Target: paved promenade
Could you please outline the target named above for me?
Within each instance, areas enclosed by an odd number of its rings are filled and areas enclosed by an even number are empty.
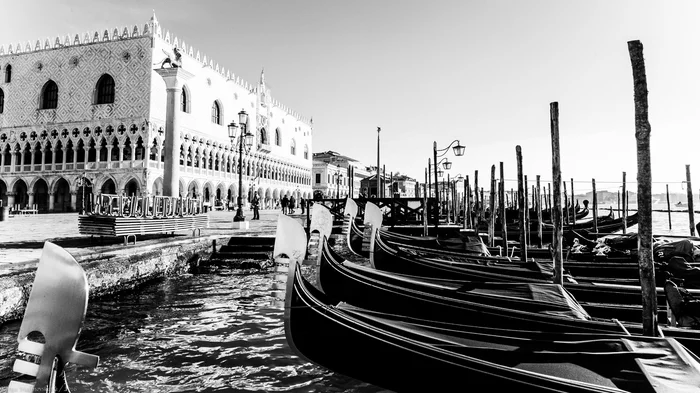
[[[50,241],[59,245],[71,253],[102,252],[109,249],[124,248],[123,238],[101,238],[78,234],[78,213],[61,213],[59,214],[42,214],[11,217],[0,223],[0,275],[33,267],[38,262],[45,241]],[[282,210],[262,210],[260,214],[260,220],[250,221],[250,230],[232,230],[232,223],[235,212],[231,211],[217,211],[209,212],[209,228],[203,229],[201,235],[241,236],[274,236],[277,222],[277,218]],[[180,232],[173,235],[161,235],[137,236],[137,244],[166,242],[191,236],[190,232]],[[245,211],[246,221],[252,219],[252,211]],[[298,214],[300,220],[306,217]]]

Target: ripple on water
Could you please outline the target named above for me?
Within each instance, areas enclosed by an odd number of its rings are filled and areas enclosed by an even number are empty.
[[[91,301],[78,349],[101,356],[99,368],[89,371],[78,367],[68,366],[73,392],[250,392],[254,391],[285,392],[381,392],[379,388],[326,370],[303,361],[294,355],[288,346],[284,335],[283,310],[269,307],[273,299],[269,294],[272,274],[240,274],[225,270],[216,274],[190,275],[160,280],[147,285],[134,292]],[[20,322],[11,322],[0,327],[0,386],[5,387],[13,375],[11,369]]]

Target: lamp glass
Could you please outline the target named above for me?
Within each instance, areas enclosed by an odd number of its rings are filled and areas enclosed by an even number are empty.
[[[465,151],[465,146],[463,146],[458,142],[456,146],[453,147],[453,149],[455,156],[463,156]]]
[[[444,169],[446,170],[450,170],[452,165],[452,162],[448,161],[445,161],[443,164]]]
[[[242,110],[242,111],[238,113],[239,117],[239,123],[242,125],[247,125],[248,115],[245,111],[246,110]]]
[[[439,177],[442,177],[444,173],[442,170],[438,170],[437,173]]]
[[[233,139],[237,138],[236,137],[238,126],[235,122],[231,122],[228,126],[228,130],[229,138]]]
[[[247,147],[249,148],[253,145],[253,141],[254,135],[251,133],[246,133],[245,136],[245,142]]]

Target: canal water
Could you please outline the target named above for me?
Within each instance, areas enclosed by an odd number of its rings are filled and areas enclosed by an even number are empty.
[[[211,273],[167,278],[149,283],[132,292],[105,297],[90,302],[78,349],[100,356],[100,365],[93,371],[71,365],[68,369],[69,381],[74,393],[89,392],[383,392],[380,388],[337,374],[307,363],[296,357],[288,346],[284,335],[283,310],[273,306],[270,291],[272,273],[246,274],[237,270],[221,269]],[[0,392],[7,392],[6,387],[13,375],[11,371],[20,321],[0,325]],[[654,233],[688,235],[688,214],[672,213],[673,230],[668,230],[668,216],[664,213],[654,213]],[[338,353],[337,356],[352,356],[362,361],[360,355]]]
[[[93,371],[71,365],[68,370],[69,382],[74,393],[87,392],[370,392],[383,391],[378,388],[307,363],[296,357],[286,343],[282,309],[273,307],[270,292],[271,274],[243,274],[239,271],[224,269],[210,274],[188,275],[163,279],[143,286],[136,291],[95,300],[90,302],[78,349],[100,356],[100,365]],[[5,391],[12,375],[11,370],[20,321],[0,325],[0,391]],[[341,353],[337,356],[358,356]]]

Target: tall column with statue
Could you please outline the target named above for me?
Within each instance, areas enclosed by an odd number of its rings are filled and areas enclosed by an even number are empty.
[[[163,189],[163,195],[176,197],[180,195],[179,188],[179,175],[180,133],[178,127],[178,106],[183,85],[187,81],[194,75],[180,68],[179,64],[172,64],[172,68],[162,68],[154,70],[165,80],[167,96],[166,104],[165,140],[164,145],[165,149],[164,166]]]

